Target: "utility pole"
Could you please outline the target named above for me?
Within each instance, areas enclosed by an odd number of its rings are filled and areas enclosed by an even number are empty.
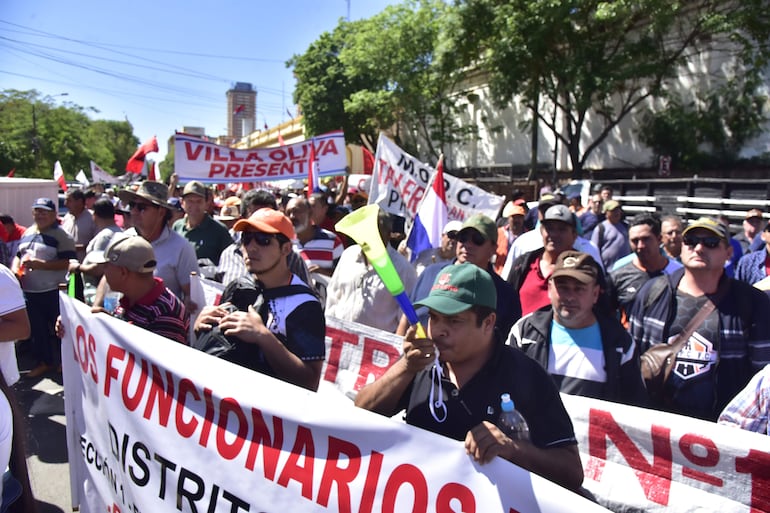
[[[31,145],[35,160],[36,168],[40,161],[41,148],[37,130],[37,119],[36,110],[37,100],[32,102],[32,122],[33,124]],[[48,95],[43,99],[48,100],[54,98],[64,96],[68,96],[69,93],[66,92],[53,95]]]
[[[36,104],[32,102],[32,120],[33,124],[32,137],[31,144],[35,162],[35,168],[39,164],[40,156],[40,151],[39,140],[37,134]]]

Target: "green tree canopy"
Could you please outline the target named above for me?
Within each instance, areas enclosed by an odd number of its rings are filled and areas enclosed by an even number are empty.
[[[304,113],[306,129],[313,134],[343,127],[347,140],[358,141],[361,135],[369,145],[374,142],[379,131],[386,130],[401,145],[420,154],[438,156],[443,145],[467,136],[469,130],[460,128],[455,121],[454,103],[450,98],[457,75],[453,70],[440,66],[434,55],[442,34],[442,24],[449,6],[441,0],[422,0],[391,6],[371,18],[354,22],[341,21],[333,33],[325,33],[302,54],[295,56],[286,64],[293,68],[297,81],[294,97]]]
[[[37,91],[4,90],[0,94],[0,173],[4,174],[16,168],[15,176],[46,178],[51,178],[55,161],[60,161],[67,178],[73,178],[81,168],[88,171],[90,160],[97,162],[102,168],[115,174],[123,174],[125,164],[136,149],[140,139],[133,135],[133,128],[128,121],[90,120],[88,112],[99,112],[92,108],[84,108],[69,102],[57,106],[49,96],[43,96]]]
[[[607,1],[585,0],[459,0],[447,25],[450,41],[447,51],[468,66],[478,67],[488,73],[492,94],[500,106],[508,105],[513,95],[520,95],[540,120],[568,150],[574,175],[579,176],[589,156],[621,121],[651,98],[664,96],[669,82],[677,77],[683,65],[708,51],[735,57],[735,74],[752,73],[766,65],[770,24],[766,2],[755,0],[728,2],[721,0],[699,0],[684,2],[657,0],[623,0]],[[589,116],[594,122],[601,121],[601,130],[588,141],[585,123]]]

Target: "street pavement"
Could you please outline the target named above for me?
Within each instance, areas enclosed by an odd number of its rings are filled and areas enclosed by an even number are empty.
[[[59,513],[72,511],[69,477],[69,468],[66,441],[63,386],[61,373],[52,373],[33,379],[25,377],[28,370],[34,366],[27,355],[22,353],[17,356],[22,377],[14,387],[22,411],[27,413],[27,458],[33,491],[38,503],[38,513]],[[17,346],[17,351],[23,348]]]

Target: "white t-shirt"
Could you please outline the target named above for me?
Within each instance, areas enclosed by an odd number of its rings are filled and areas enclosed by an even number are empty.
[[[5,266],[0,264],[0,288],[3,292],[0,296],[0,317],[27,307],[24,298],[21,288],[17,279],[11,271]],[[0,323],[0,369],[8,384],[11,385],[17,382],[20,377],[17,364],[14,341],[6,340],[2,338],[2,323]]]
[[[0,391],[0,470],[5,471],[8,467],[12,448],[13,430],[12,413],[9,402],[4,394]],[[3,486],[2,479],[0,479],[0,497],[2,496]]]

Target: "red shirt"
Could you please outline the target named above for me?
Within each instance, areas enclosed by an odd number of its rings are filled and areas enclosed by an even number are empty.
[[[519,294],[522,311],[522,316],[526,315],[540,308],[550,304],[550,300],[548,296],[548,280],[542,274],[540,268],[541,258],[537,258],[531,264],[526,274],[519,290]]]
[[[26,228],[14,222],[14,227],[12,231],[7,233],[8,237],[7,241],[9,242],[19,240],[22,236]]]

